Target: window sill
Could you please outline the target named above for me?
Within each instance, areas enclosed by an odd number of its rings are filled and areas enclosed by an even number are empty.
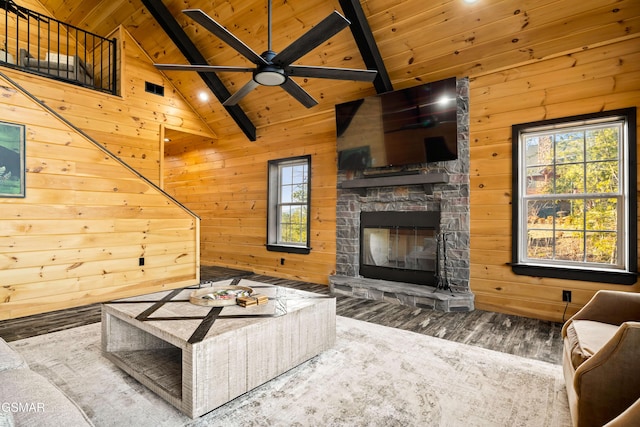
[[[291,246],[283,245],[267,244],[266,246],[268,251],[280,252],[300,254],[309,254],[311,250],[311,247],[297,246]]]
[[[524,264],[510,264],[514,273],[519,275],[523,275],[537,277],[545,277],[562,279],[625,285],[634,285],[637,281],[638,273],[594,270],[585,270],[565,268],[541,266]]]

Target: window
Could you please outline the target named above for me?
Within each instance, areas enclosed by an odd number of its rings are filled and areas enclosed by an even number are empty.
[[[269,175],[267,229],[267,250],[306,254],[310,252],[310,232],[309,221],[310,193],[310,172],[311,160],[310,155],[292,158],[269,161],[268,168]]]
[[[513,126],[513,247],[512,269],[517,274],[622,284],[635,284],[637,266],[636,193],[636,109],[621,110]]]

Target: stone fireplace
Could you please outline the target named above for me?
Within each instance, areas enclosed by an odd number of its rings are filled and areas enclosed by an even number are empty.
[[[458,79],[457,86],[458,160],[423,164],[415,167],[389,171],[381,174],[374,171],[338,173],[336,274],[330,277],[331,290],[336,293],[370,299],[381,299],[406,305],[448,311],[472,311],[474,298],[469,288],[469,154],[468,79]]]

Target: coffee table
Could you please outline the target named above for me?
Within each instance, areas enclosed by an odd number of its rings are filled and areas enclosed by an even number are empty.
[[[228,402],[238,396],[270,380],[333,346],[336,335],[336,306],[334,297],[242,279],[231,279],[213,283],[213,286],[237,285],[254,288],[254,292],[269,296],[268,304],[246,307],[235,305],[220,307],[199,306],[189,302],[189,295],[199,287],[194,287],[161,292],[109,302],[102,305],[102,353],[117,366],[191,418],[196,418]]]

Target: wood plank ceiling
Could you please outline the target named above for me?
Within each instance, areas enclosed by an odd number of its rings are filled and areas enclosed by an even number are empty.
[[[361,0],[361,4],[385,64],[394,90],[451,76],[468,76],[541,57],[638,31],[637,0],[585,0],[571,5],[580,9],[567,13],[558,0],[541,0],[530,2],[519,0],[481,0],[471,5],[461,0],[426,2],[422,0]],[[180,11],[189,8],[202,9],[259,54],[267,48],[267,0],[162,0],[164,4],[210,65],[253,66],[250,62]],[[56,18],[100,35],[107,35],[119,25],[126,27],[155,63],[189,63],[140,0],[39,0]],[[308,110],[279,87],[259,87],[242,100],[238,105],[260,132],[270,125],[314,116],[333,109],[334,104],[376,93],[373,83],[299,78],[297,82],[320,103]],[[339,0],[273,0],[273,47],[276,52],[282,50],[334,10],[342,11]],[[238,125],[195,72],[164,71],[176,87],[219,137],[241,132]],[[351,68],[366,68],[353,36],[349,30],[344,30],[294,63],[296,64]],[[233,94],[252,77],[246,73],[218,73],[223,85]],[[202,102],[197,95],[204,90],[211,95],[208,101]],[[596,24],[601,28],[598,32],[591,31]]]

